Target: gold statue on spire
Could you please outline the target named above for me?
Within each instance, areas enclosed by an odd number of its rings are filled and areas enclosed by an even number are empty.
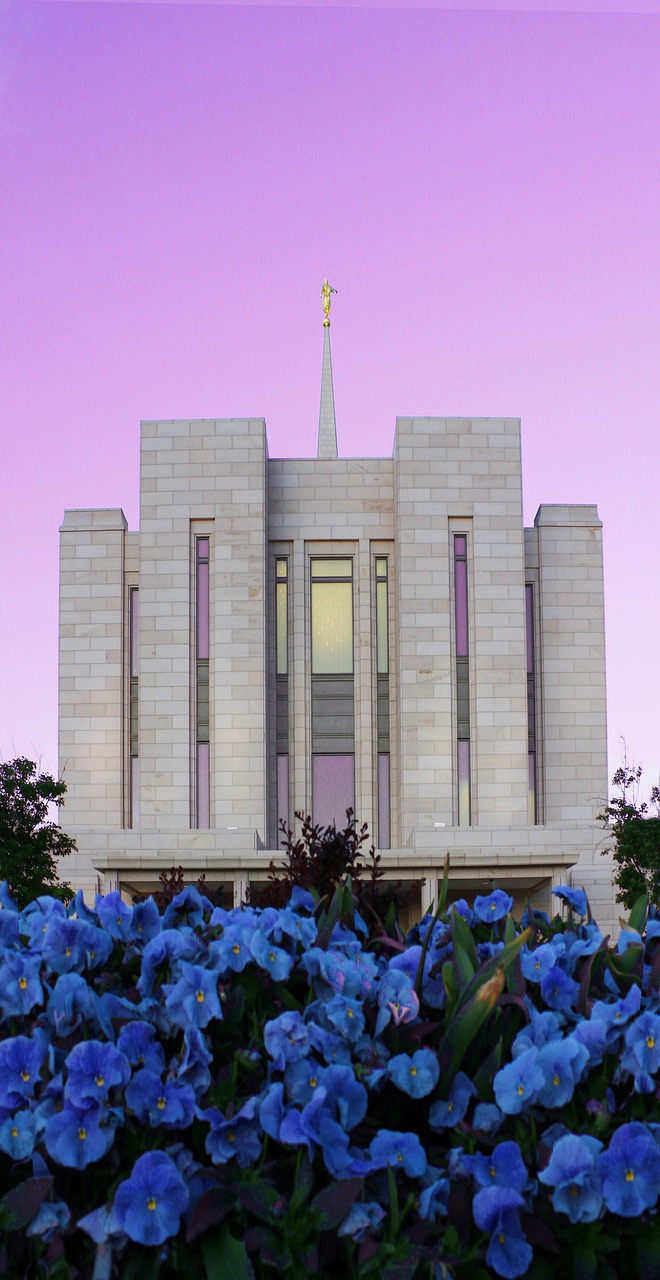
[[[324,320],[323,323],[324,327],[330,327],[330,322],[331,294],[337,293],[337,290],[330,286],[326,277],[321,290],[321,297],[323,301]]]

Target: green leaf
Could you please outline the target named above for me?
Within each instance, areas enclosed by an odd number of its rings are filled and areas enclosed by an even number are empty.
[[[243,1242],[235,1239],[225,1227],[220,1233],[205,1237],[201,1245],[206,1271],[206,1280],[255,1280],[254,1273],[247,1251]]]
[[[320,1231],[331,1230],[342,1222],[361,1193],[363,1186],[363,1179],[358,1177],[340,1180],[331,1184],[318,1193],[311,1202],[310,1209],[318,1215],[318,1223]]]
[[[442,975],[446,996],[446,1015],[449,1020],[454,1013],[458,999],[458,989],[455,968],[451,961],[445,961],[442,967]]]
[[[460,986],[465,987],[472,979],[479,968],[479,959],[471,930],[458,912],[454,910],[451,914],[451,927],[453,947],[454,963],[458,977]]]
[[[630,913],[628,920],[628,927],[642,935],[646,926],[648,902],[648,895],[644,892],[636,901]]]
[[[279,1197],[278,1191],[265,1181],[258,1181],[242,1183],[235,1186],[235,1193],[243,1208],[256,1217],[268,1222],[272,1222],[272,1209]]]
[[[4,1220],[8,1231],[18,1230],[28,1225],[33,1219],[44,1201],[50,1193],[53,1181],[51,1177],[32,1177],[9,1191],[0,1202],[0,1208],[5,1211]]]

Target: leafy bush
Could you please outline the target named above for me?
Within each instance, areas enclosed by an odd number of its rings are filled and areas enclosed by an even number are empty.
[[[656,1088],[660,1057],[660,919],[640,901],[615,947],[602,938],[580,890],[556,890],[569,911],[566,920],[528,911],[519,929],[510,914],[512,901],[501,889],[445,911],[446,875],[440,907],[401,941],[365,927],[348,882],[320,902],[298,886],[283,908],[216,908],[193,887],[176,894],[162,916],[151,899],[130,908],[113,892],[89,909],[78,894],[70,905],[42,897],[18,913],[5,888],[0,894],[0,1273],[9,1280],[33,1277],[140,1280],[188,1275],[225,1280],[331,1278],[395,1280],[483,1280],[489,1276],[599,1280],[660,1275],[660,1120]]]

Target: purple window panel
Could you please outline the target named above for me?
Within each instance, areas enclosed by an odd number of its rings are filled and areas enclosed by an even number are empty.
[[[209,655],[209,566],[208,562],[199,562],[197,568],[197,658],[202,659],[208,659]]]
[[[333,823],[342,829],[346,823],[346,810],[355,806],[354,755],[315,755],[312,762],[313,823],[327,826]]]
[[[139,593],[137,589],[130,589],[129,606],[130,648],[130,673],[131,677],[137,677],[139,673],[138,656],[139,658]]]
[[[390,824],[390,758],[388,754],[383,753],[378,755],[378,848],[387,850],[391,847]]]
[[[466,560],[455,558],[455,611],[456,633],[456,657],[468,657],[467,588],[467,565]],[[465,539],[455,538],[455,544],[461,542],[465,543]],[[456,556],[459,550],[455,546]]]
[[[536,824],[537,820],[537,793],[536,770],[536,756],[533,751],[528,754],[528,820],[530,825]]]
[[[470,744],[468,740],[459,740],[457,746],[458,796],[458,826],[470,825]]]
[[[277,755],[277,843],[278,847],[283,838],[281,832],[280,822],[284,821],[288,827],[289,819],[289,757],[285,755]]]
[[[526,643],[527,665],[527,674],[534,674],[534,628],[533,605],[533,588],[531,584],[527,584],[525,589],[526,599]]]
[[[209,829],[210,825],[210,750],[209,743],[197,743],[197,826],[201,829]]]

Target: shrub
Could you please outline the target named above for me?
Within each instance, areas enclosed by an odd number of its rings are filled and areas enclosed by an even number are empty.
[[[348,882],[322,903],[297,886],[284,907],[222,909],[190,887],[175,895],[161,916],[153,900],[130,907],[112,893],[89,909],[78,894],[68,907],[46,896],[18,912],[5,888],[0,895],[0,1272],[10,1280],[32,1277],[139,1280],[185,1275],[234,1280],[344,1276],[353,1280],[481,1280],[490,1276],[581,1279],[660,1275],[660,1156],[657,1075],[660,1064],[660,918],[640,900],[615,947],[602,938],[580,890],[559,889],[567,918],[527,911],[519,928],[510,914],[512,901],[501,889],[445,911],[446,875],[440,905],[401,941],[366,928]]]

